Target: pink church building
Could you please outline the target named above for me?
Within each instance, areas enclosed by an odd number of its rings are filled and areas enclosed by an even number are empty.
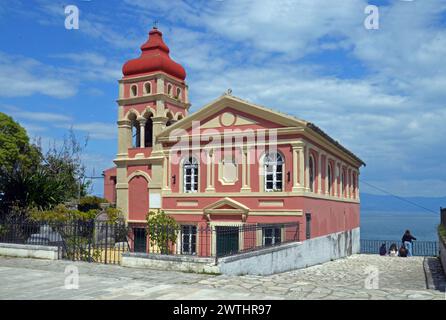
[[[312,123],[241,99],[232,95],[230,90],[193,113],[189,113],[190,106],[185,69],[169,57],[169,49],[163,40],[162,34],[156,27],[149,32],[149,38],[141,47],[141,56],[126,62],[123,67],[123,77],[119,81],[118,116],[118,150],[114,162],[117,166],[104,171],[104,197],[122,210],[135,235],[135,247],[146,252],[145,240],[137,237],[143,233],[147,213],[152,209],[162,209],[182,226],[183,238],[196,239],[201,228],[236,227],[246,225],[267,225],[269,229],[256,233],[258,243],[278,243],[284,235],[279,226],[288,223],[299,223],[299,241],[349,232],[354,234],[354,246],[359,247],[360,206],[359,193],[359,171],[364,162]],[[199,241],[195,240],[182,247],[184,254],[212,255],[213,252],[200,253],[197,247]],[[240,240],[237,245],[242,249],[244,242]]]

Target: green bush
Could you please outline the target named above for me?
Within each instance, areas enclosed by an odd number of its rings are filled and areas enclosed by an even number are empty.
[[[68,209],[64,204],[60,204],[49,210],[39,210],[35,208],[30,210],[30,216],[31,220],[38,221],[61,222],[71,221],[76,220],[90,220],[95,218],[100,211],[96,209],[92,209],[86,212],[83,212],[78,210],[74,210]]]
[[[1,237],[6,234],[7,230],[5,226],[0,225],[0,237]]]
[[[90,210],[99,210],[101,209],[100,204],[103,203],[109,203],[106,199],[95,196],[86,196],[82,198],[81,198],[78,206],[78,210],[83,212],[87,212]]]
[[[162,210],[155,211],[149,211],[146,217],[147,223],[147,229],[151,246],[157,246],[162,254],[169,254],[170,252],[171,245],[175,244],[177,239],[177,231],[179,226],[173,218],[169,216]]]
[[[108,217],[109,222],[113,222],[112,223],[119,221],[124,221],[124,218],[121,211],[117,208],[109,207],[110,208],[106,208],[105,211]]]

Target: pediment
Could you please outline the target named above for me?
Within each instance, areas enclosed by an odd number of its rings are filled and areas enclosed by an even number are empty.
[[[200,122],[200,128],[206,129],[215,128],[220,128],[249,125],[265,126],[266,128],[295,127],[306,127],[306,121],[257,105],[248,102],[230,95],[224,95],[192,114],[177,122],[159,134],[159,138],[176,136],[175,129],[190,131],[193,123]]]
[[[230,198],[226,197],[211,204],[204,208],[203,211],[209,221],[212,215],[242,215],[242,220],[245,221],[247,216],[249,212],[249,208],[242,204]]]
[[[201,125],[201,129],[209,129],[233,126],[257,125],[260,123],[259,122],[250,118],[234,112],[227,111],[217,115],[209,120],[208,120]]]

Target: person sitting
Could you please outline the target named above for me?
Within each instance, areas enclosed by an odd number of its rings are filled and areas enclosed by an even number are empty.
[[[389,249],[389,256],[394,256],[394,257],[398,256],[398,248],[396,244],[394,243],[392,244],[391,245]]]
[[[383,243],[380,248],[379,250],[379,254],[382,256],[385,256],[387,252],[386,248],[386,244],[384,243]]]
[[[402,257],[407,257],[407,250],[405,246],[403,245],[405,244],[401,245],[400,249],[399,250],[399,256]]]

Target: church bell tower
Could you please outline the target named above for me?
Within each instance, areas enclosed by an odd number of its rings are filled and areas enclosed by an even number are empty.
[[[141,53],[138,58],[127,61],[122,67],[123,77],[119,81],[118,114],[118,153],[114,161],[117,167],[116,176],[116,204],[122,211],[130,222],[143,220],[149,209],[160,207],[162,192],[168,192],[166,185],[167,173],[163,168],[168,160],[161,144],[157,140],[157,135],[167,127],[187,116],[190,105],[188,99],[188,88],[185,81],[186,75],[184,68],[169,56],[169,49],[163,40],[162,33],[154,26],[146,42],[140,47]]]

